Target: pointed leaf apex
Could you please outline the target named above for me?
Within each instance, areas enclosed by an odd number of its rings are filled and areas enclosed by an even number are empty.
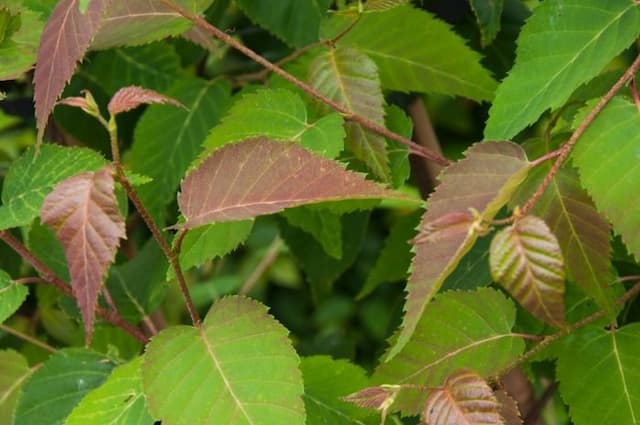
[[[108,111],[112,117],[120,113],[134,109],[143,104],[170,104],[187,109],[182,103],[172,98],[163,95],[155,91],[136,86],[129,86],[120,89],[114,94],[108,105]]]
[[[57,104],[65,105],[74,107],[78,107],[88,114],[97,118],[100,118],[101,116],[99,108],[93,96],[90,91],[86,90],[82,90],[82,94],[84,94],[84,97],[70,97],[64,98],[58,101]]]

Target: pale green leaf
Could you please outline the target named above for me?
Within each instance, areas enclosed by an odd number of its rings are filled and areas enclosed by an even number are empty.
[[[315,356],[302,359],[300,366],[304,381],[304,399],[307,418],[306,425],[364,425],[361,419],[371,413],[343,401],[341,398],[366,386],[368,381],[364,370],[346,360],[335,360],[327,356]]]
[[[253,137],[264,136],[283,141],[298,141],[306,148],[319,153],[328,158],[335,158],[342,151],[344,136],[343,121],[339,114],[332,113],[312,123],[309,119],[306,107],[301,98],[296,93],[283,89],[263,89],[245,95],[234,103],[220,124],[214,128],[204,142],[205,152],[210,152],[228,143],[242,140]]]
[[[52,355],[30,378],[24,385],[15,414],[15,420],[14,425],[62,425],[65,419],[82,398],[90,391],[103,383],[115,365],[108,358],[91,350],[82,348],[72,348],[59,351]]]
[[[8,318],[20,307],[26,298],[28,291],[27,287],[24,285],[14,283],[9,275],[4,271],[0,269],[0,325]]]
[[[520,336],[511,332],[515,319],[516,310],[514,304],[498,291],[487,288],[482,288],[475,291],[463,292],[450,291],[436,297],[418,323],[413,337],[398,355],[388,362],[381,364],[376,370],[372,378],[372,384],[415,384],[429,387],[441,385],[445,378],[457,370],[463,368],[473,369],[483,377],[488,378],[509,364],[520,356],[524,348],[524,342]],[[401,411],[405,414],[417,414],[421,411],[427,396],[426,392],[406,389],[401,391],[392,409]]]
[[[470,0],[470,5],[474,11],[481,35],[481,41],[484,48],[492,42],[500,30],[501,22],[501,17],[504,5],[504,0]]]
[[[341,235],[342,231],[341,216],[321,207],[309,206],[303,206],[301,207],[288,209],[281,213],[287,220],[289,224],[300,229],[313,236],[315,240],[319,243],[327,254],[338,260],[342,258],[342,240]]]
[[[262,0],[236,0],[236,4],[246,13],[248,17],[270,31],[284,41],[295,47],[303,47],[318,40],[320,23],[322,18],[326,13],[331,0],[274,0],[266,2]]]
[[[384,11],[392,8],[398,6],[403,5],[409,3],[409,0],[367,0],[365,4],[365,9],[372,11]]]
[[[562,353],[557,364],[557,378],[560,383],[560,392],[564,400],[568,405],[573,422],[577,425],[606,424],[637,424],[640,419],[640,388],[637,384],[640,380],[640,369],[638,361],[638,346],[640,346],[640,324],[634,323],[615,330],[610,330],[594,327],[588,327],[571,336],[566,348]]]
[[[452,31],[449,25],[427,13],[407,5],[393,8],[383,12],[366,12],[362,14],[358,23],[337,44],[355,47],[375,61],[378,67],[383,88],[402,91],[434,92],[468,97],[477,100],[492,99],[496,84],[488,71],[480,65],[480,55],[470,49],[462,38]]]
[[[0,206],[0,229],[29,225],[35,217],[39,216],[41,206],[45,198],[57,183],[67,178],[85,171],[94,171],[103,166],[107,162],[99,154],[92,150],[81,148],[68,148],[49,144],[45,144],[40,149],[39,154],[35,155],[35,150],[31,148],[12,164],[5,178],[2,193],[2,206]]]
[[[126,159],[132,170],[151,177],[153,181],[140,187],[138,193],[145,206],[155,214],[161,214],[167,204],[175,200],[175,192],[188,167],[198,154],[202,142],[210,130],[218,121],[228,106],[230,97],[230,88],[228,83],[220,80],[208,82],[192,79],[181,79],[164,94],[180,101],[187,109],[161,105],[152,105],[145,112],[136,127],[133,146]]]
[[[543,2],[536,8],[519,36],[516,62],[508,77],[500,85],[491,109],[485,132],[485,139],[510,139],[539,118],[547,109],[560,107],[580,85],[596,76],[617,55],[634,41],[640,32],[640,9],[634,0],[611,0],[604,3],[600,0],[552,0]]]
[[[143,386],[152,414],[166,425],[201,425],[205,424],[228,425],[302,425],[306,422],[302,398],[304,385],[298,367],[299,360],[288,338],[286,329],[266,313],[266,307],[259,303],[243,297],[226,297],[216,303],[209,312],[201,327],[176,326],[165,329],[151,341],[147,348],[142,369]],[[194,392],[194,388],[207,389]]]
[[[537,318],[556,327],[564,327],[564,262],[558,241],[544,221],[538,217],[526,216],[519,219],[512,225],[501,229],[494,237],[491,244],[489,259],[494,280],[499,283],[525,308]]]
[[[329,98],[345,107],[349,111],[364,117],[376,124],[384,126],[384,99],[380,85],[376,64],[369,58],[356,49],[352,48],[339,47],[334,49],[330,49],[315,58],[310,67],[309,81],[314,88]],[[366,129],[359,124],[349,121],[346,125],[347,135],[346,144],[349,150],[370,169],[377,176],[386,181],[390,180],[390,171],[385,138]]]
[[[36,54],[44,24],[38,13],[25,8],[19,12],[17,19],[19,19],[19,27],[15,32],[0,40],[0,80],[9,80],[18,78],[27,71],[31,69],[36,60]]]
[[[638,117],[638,110],[634,103],[621,98],[614,98],[589,126],[576,145],[572,153],[573,163],[577,166],[580,176],[580,181],[592,198],[598,210],[604,214],[613,225],[614,231],[620,235],[629,250],[636,258],[640,258],[640,204],[634,201],[637,197],[640,178],[640,163],[638,159],[638,147],[640,143],[640,121]],[[586,106],[590,110],[593,104]]]
[[[0,352],[0,423],[9,425],[13,424],[14,411],[16,407],[20,391],[25,382],[36,368],[30,369],[26,359],[20,354],[12,350],[4,350]]]
[[[404,309],[405,315],[398,340],[389,354],[389,358],[397,354],[410,338],[428,303],[478,238],[478,232],[471,229],[475,222],[492,220],[499,210],[508,200],[517,187],[525,178],[530,167],[525,154],[521,147],[511,142],[486,142],[473,145],[466,153],[466,157],[446,168],[440,176],[441,182],[429,199],[414,245],[415,255],[412,262],[411,273],[407,286],[407,296]]]
[[[85,425],[89,424],[112,425],[153,425],[154,421],[148,413],[145,399],[142,389],[142,383],[140,375],[140,367],[142,358],[139,357],[132,361],[116,368],[102,385],[87,394],[66,419],[65,425]]]

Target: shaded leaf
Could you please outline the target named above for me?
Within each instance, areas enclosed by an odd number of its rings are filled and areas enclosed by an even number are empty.
[[[414,247],[415,255],[412,261],[411,274],[407,286],[407,297],[404,309],[405,313],[400,335],[395,345],[389,353],[389,359],[398,353],[410,338],[429,301],[441,287],[446,278],[456,267],[460,260],[468,251],[478,237],[478,231],[470,230],[472,225],[480,220],[489,222],[509,198],[518,185],[524,180],[529,168],[524,151],[516,144],[509,142],[484,142],[472,146],[466,153],[466,158],[446,168],[440,176],[441,182],[429,199],[427,206]],[[473,217],[470,209],[477,211],[478,217]]]
[[[640,9],[633,0],[612,0],[605,4],[598,0],[554,0],[541,3],[541,7],[536,7],[519,35],[516,63],[508,76],[499,87],[490,111],[484,135],[486,139],[510,139],[538,118],[547,109],[560,107],[581,84],[596,76],[613,58],[630,45],[640,32]]]
[[[640,142],[640,122],[637,109],[633,102],[615,97],[610,104],[601,112],[586,130],[572,152],[573,162],[580,174],[580,181],[592,198],[598,210],[610,220],[616,233],[620,234],[626,246],[636,258],[640,258],[640,204],[631,201],[637,198],[637,183],[640,178],[640,169],[637,157],[637,147]],[[590,110],[594,104],[590,103],[585,110]]]
[[[366,385],[368,380],[364,370],[346,360],[335,360],[327,356],[314,356],[302,359],[300,366],[304,382],[304,398],[307,420],[306,425],[323,425],[327,424],[340,425],[363,425],[361,419],[367,416],[368,412],[342,401],[341,397]]]
[[[523,421],[521,415],[517,402],[504,390],[495,390],[495,395],[501,407],[500,413],[506,425],[522,425]]]
[[[214,304],[200,328],[177,326],[168,328],[152,339],[146,350],[142,369],[143,387],[153,416],[162,420],[163,424],[222,424],[301,425],[305,423],[305,414],[302,399],[303,385],[298,366],[299,360],[287,336],[287,330],[266,313],[266,307],[259,303],[242,297],[226,297]],[[192,388],[206,388],[206,391],[194,392]]]
[[[178,200],[180,208],[186,219],[184,226],[190,228],[218,221],[240,220],[277,212],[286,208],[306,204],[347,199],[367,199],[399,196],[373,182],[365,180],[361,175],[347,171],[338,163],[322,158],[292,143],[280,143],[265,139],[253,139],[225,146],[214,153],[183,180]]]
[[[92,0],[85,13],[81,13],[78,4],[80,0],[60,0],[56,5],[43,30],[37,56],[37,64],[34,77],[35,90],[34,94],[38,135],[38,142],[42,141],[47,120],[59,95],[74,73],[77,62],[82,59],[92,39],[98,30],[102,15],[108,2],[104,0]]]
[[[470,249],[460,260],[457,266],[453,272],[447,276],[440,290],[442,292],[453,289],[458,290],[472,290],[484,286],[490,285],[493,281],[491,276],[489,264],[489,254],[492,235],[487,235],[479,237]]]
[[[334,49],[330,49],[315,58],[310,66],[309,77],[310,84],[317,90],[354,113],[364,117],[376,124],[384,126],[385,103],[381,88],[376,65],[373,61],[356,49],[339,47]],[[366,129],[359,124],[352,122],[346,122],[347,135],[346,144],[349,150],[380,178],[386,181],[390,181],[390,171],[385,138]]]
[[[33,373],[34,369],[30,369],[26,359],[20,354],[12,350],[4,350],[0,352],[0,423],[7,424],[13,424],[14,411],[17,405],[19,395],[23,385],[28,378]]]
[[[578,331],[572,335],[568,345],[559,358],[557,365],[557,378],[560,383],[560,392],[564,401],[568,404],[572,420],[577,425],[588,425],[596,423],[627,424],[637,423],[640,413],[640,388],[634,384],[640,380],[637,358],[637,348],[640,343],[640,324],[634,323],[612,331],[591,326]]]
[[[16,411],[14,425],[62,425],[65,419],[72,410],[88,392],[102,384],[108,376],[114,366],[111,360],[100,354],[88,349],[78,348],[72,348],[59,351],[52,355],[30,378],[23,387]]]
[[[280,0],[269,2],[258,0],[236,0],[236,4],[251,19],[267,29],[291,46],[301,48],[318,40],[320,23],[322,18],[326,13],[331,0]]]
[[[388,89],[409,92],[413,91],[465,96],[477,100],[492,99],[496,84],[489,72],[480,65],[480,56],[466,45],[464,40],[453,31],[448,24],[425,12],[407,5],[397,7],[381,12],[366,12],[362,14],[358,23],[343,37],[338,41],[338,45],[353,46],[376,62],[383,87]],[[426,41],[416,45],[416,40]],[[437,43],[428,42],[436,39]]]
[[[303,206],[286,210],[281,213],[290,225],[298,228],[313,236],[316,241],[321,245],[326,254],[338,260],[342,258],[343,253],[342,248],[342,232],[341,215],[333,213],[331,210],[320,208],[314,208],[314,206]]]
[[[482,288],[475,291],[459,292],[450,291],[436,297],[422,317],[416,327],[415,335],[398,355],[389,361],[378,366],[372,378],[372,384],[413,384],[430,387],[438,386],[453,372],[462,368],[474,369],[481,377],[488,378],[518,358],[524,349],[524,343],[520,335],[511,332],[515,319],[515,305],[497,290]],[[406,389],[401,391],[393,408],[409,415],[421,413],[427,395],[422,391]]]
[[[504,0],[470,0],[470,4],[476,17],[477,22],[481,33],[481,41],[484,48],[493,41],[500,30],[501,22],[501,17],[504,5]]]
[[[490,257],[491,272],[494,280],[504,286],[515,299],[526,309],[540,320],[557,327],[564,327],[564,262],[558,241],[546,224],[542,219],[532,216],[527,216],[517,220],[514,224],[499,231],[494,237],[491,244]]]
[[[56,184],[66,178],[84,171],[93,171],[105,165],[106,161],[97,152],[82,148],[69,148],[56,145],[44,144],[36,156],[34,148],[28,149],[22,156],[13,162],[3,182],[2,197],[3,205],[0,206],[0,229],[29,225],[40,213],[40,207],[46,196]]]
[[[161,94],[152,90],[136,86],[128,86],[117,91],[111,99],[108,105],[108,110],[111,116],[134,109],[143,104],[170,104],[179,107],[185,107],[179,101]]]
[[[480,375],[470,370],[462,369],[448,376],[442,387],[437,388],[430,393],[425,405],[422,417],[423,422],[430,425],[467,424],[505,424],[500,414],[500,405],[491,388]]]
[[[114,425],[153,425],[154,421],[148,413],[145,399],[142,389],[142,381],[140,375],[141,356],[124,365],[115,368],[103,384],[89,392],[71,412],[65,421],[65,425],[82,425],[91,424]]]
[[[97,300],[107,269],[114,260],[120,238],[126,238],[124,221],[118,209],[114,191],[113,171],[110,165],[97,171],[84,173],[64,180],[46,197],[41,209],[41,221],[53,228],[64,247],[71,278],[71,284],[84,320],[87,341],[91,340],[94,316]]]
[[[17,311],[27,297],[28,291],[27,287],[24,285],[17,284],[12,281],[10,276],[4,271],[0,269],[0,324],[2,323]]]
[[[391,171],[392,182],[394,188],[400,188],[407,180],[410,176],[411,172],[411,165],[409,159],[409,150],[407,146],[401,144],[395,140],[387,139],[389,163]],[[385,124],[388,129],[410,140],[413,132],[413,121],[402,109],[395,105],[390,105],[385,108]]]
[[[4,41],[0,36],[0,80],[11,80],[20,78],[21,75],[30,70],[35,62],[40,36],[44,27],[44,23],[36,12],[26,8],[19,11],[17,15],[12,17],[15,23],[19,23],[19,27],[14,32],[9,34],[5,32]]]

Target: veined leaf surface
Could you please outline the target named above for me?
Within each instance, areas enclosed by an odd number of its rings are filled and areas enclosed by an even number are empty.
[[[471,0],[470,4],[474,12],[480,30],[482,45],[485,47],[491,43],[500,30],[501,22],[501,17],[504,5],[504,0]]]
[[[306,204],[347,199],[375,199],[399,196],[375,183],[364,179],[362,175],[345,170],[339,163],[323,158],[304,149],[293,143],[276,142],[266,139],[251,139],[243,142],[227,145],[215,152],[183,180],[178,201],[181,210],[186,219],[184,227],[191,228],[214,222],[223,221],[241,220],[278,212],[286,208]]]
[[[31,69],[36,60],[39,39],[43,29],[44,23],[37,12],[25,8],[17,13],[19,13],[14,19],[20,19],[20,28],[7,39],[0,40],[0,80],[8,80],[17,79],[23,74]]]
[[[200,327],[176,326],[165,329],[147,346],[142,369],[143,387],[153,416],[162,420],[165,425],[202,425],[214,423],[218,425],[304,425],[305,413],[302,399],[303,383],[298,367],[299,360],[287,336],[287,330],[268,314],[265,306],[244,297],[228,297],[216,302]],[[206,388],[206,391],[193,392],[192,388]]]
[[[26,286],[14,283],[9,275],[4,271],[0,269],[0,325],[8,318],[20,307],[26,298],[28,291]]]
[[[21,389],[28,378],[33,373],[34,369],[30,369],[26,359],[20,354],[13,350],[4,350],[0,352],[0,423],[7,424],[13,424],[14,416],[14,411],[16,407]]]
[[[429,301],[440,288],[447,277],[474,243],[479,233],[470,229],[475,220],[489,221],[508,200],[512,193],[525,178],[529,168],[524,151],[516,144],[509,142],[484,142],[472,146],[466,153],[466,157],[443,171],[440,178],[441,182],[428,200],[426,213],[424,214],[414,246],[415,255],[412,262],[411,273],[407,286],[407,296],[404,309],[405,315],[397,341],[389,353],[389,359],[397,354],[409,340]],[[470,209],[477,211],[479,217],[473,217]]]
[[[155,91],[137,86],[129,86],[119,89],[113,96],[108,105],[108,110],[111,116],[113,116],[134,109],[143,104],[170,104],[177,107],[184,107],[181,103],[172,98],[163,95]]]
[[[486,139],[510,139],[538,118],[547,109],[560,107],[581,84],[596,76],[613,58],[630,45],[640,32],[640,9],[634,0],[613,0],[605,2],[598,0],[553,0],[544,2],[534,10],[519,36],[516,63],[509,75],[498,88],[484,134]],[[553,51],[550,55],[549,46],[553,46]]]

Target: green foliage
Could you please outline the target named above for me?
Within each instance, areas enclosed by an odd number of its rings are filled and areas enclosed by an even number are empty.
[[[1,15],[3,20],[6,20],[5,27],[0,37],[0,80],[7,80],[19,77],[23,73],[30,69],[35,61],[37,48],[39,41],[39,37],[44,24],[38,14],[34,11],[25,8],[14,15],[5,10],[0,10]]]
[[[500,30],[501,22],[501,17],[504,5],[504,0],[471,0],[470,4],[473,9],[475,15],[480,29],[482,45],[485,46],[489,45],[493,41]]]
[[[9,424],[13,423],[13,416],[20,392],[22,386],[33,372],[33,369],[30,369],[26,360],[22,355],[13,350],[4,350],[0,352],[0,420],[2,423]]]
[[[12,281],[10,276],[4,271],[0,269],[0,325],[8,318],[20,307],[26,298],[28,291],[26,286],[15,283]]]

